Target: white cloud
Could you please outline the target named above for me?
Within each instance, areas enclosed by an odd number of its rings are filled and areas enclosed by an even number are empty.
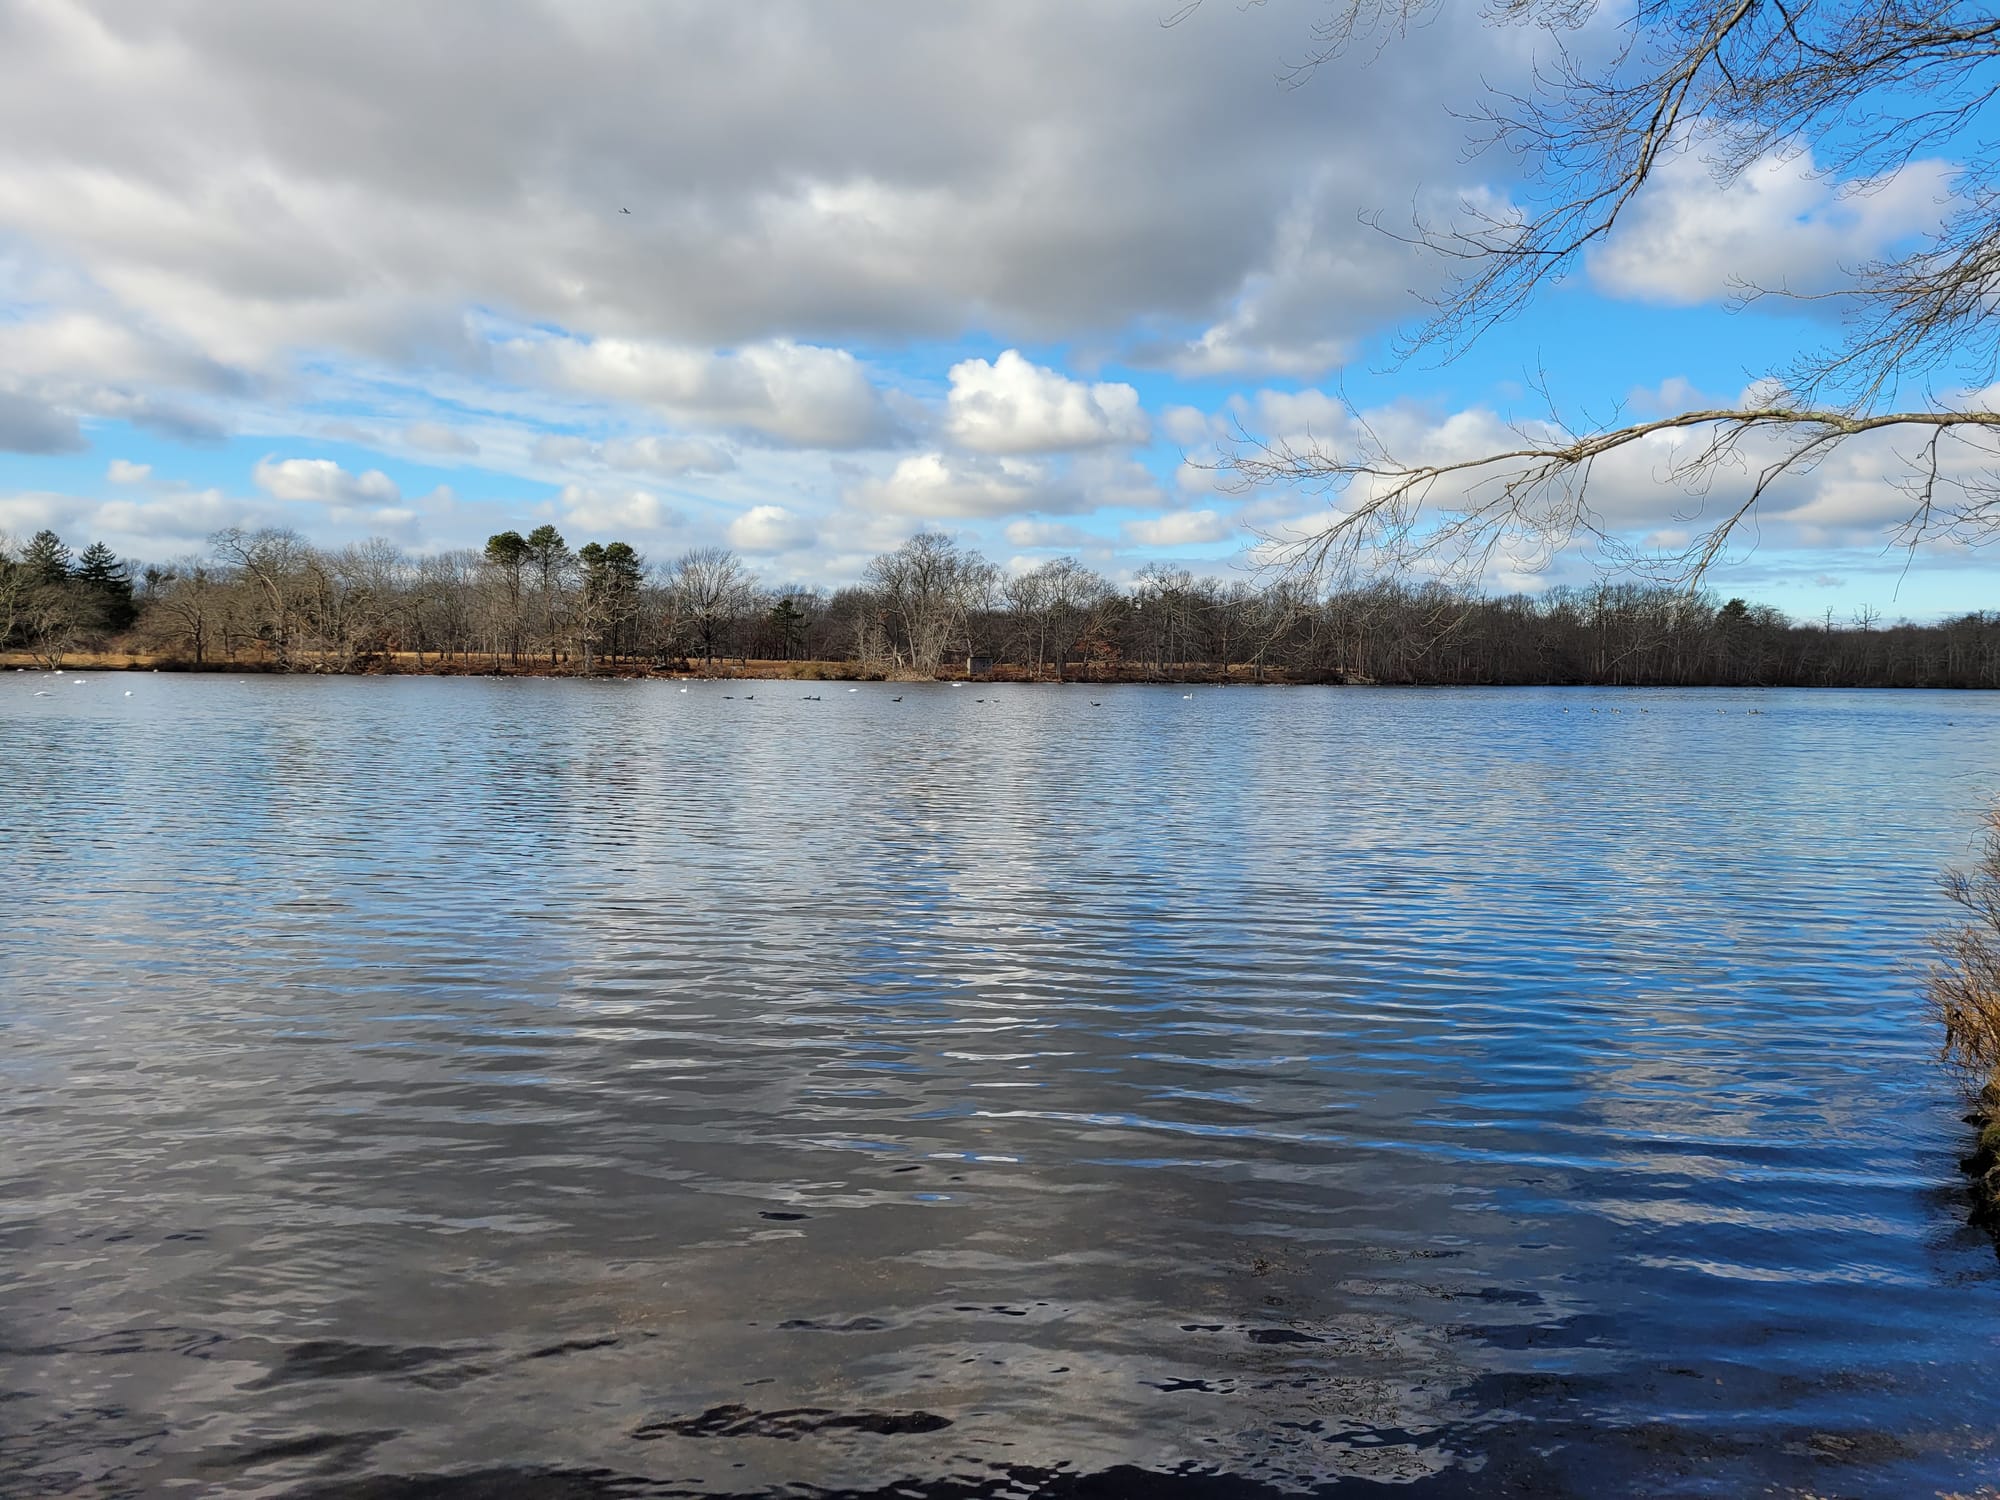
[[[536,439],[531,450],[532,461],[539,465],[558,467],[582,461],[601,461],[600,446],[587,439],[571,435],[545,434]]]
[[[1911,162],[1890,179],[1869,183],[1833,183],[1815,175],[1812,159],[1768,154],[1727,187],[1718,186],[1698,150],[1685,150],[1667,159],[1603,245],[1588,257],[1587,269],[1593,286],[1616,296],[1670,305],[1693,305],[1730,296],[1746,283],[1770,289],[1819,293],[1839,283],[1841,272],[1883,252],[1904,236],[1935,228],[1949,210],[1950,165],[1930,160]]]
[[[1020,520],[1009,523],[1004,530],[1004,537],[1014,546],[1026,548],[1074,548],[1089,544],[1093,539],[1079,528],[1064,523],[1032,520]]]
[[[286,374],[298,353],[334,349],[405,366],[468,367],[482,357],[464,327],[468,307],[591,336],[709,349],[855,338],[872,344],[990,329],[1009,339],[1131,334],[1137,327],[1235,328],[1226,345],[1294,365],[1380,322],[1383,237],[1353,220],[1353,206],[1395,204],[1409,181],[1468,182],[1455,160],[1461,131],[1437,102],[1518,74],[1529,46],[1518,34],[1473,26],[1425,28],[1400,41],[1396,67],[1332,68],[1308,91],[1274,90],[1270,76],[1302,38],[1297,14],[1215,6],[1166,31],[1150,0],[1019,0],[1004,7],[925,6],[890,18],[866,0],[791,0],[694,12],[491,0],[471,30],[429,6],[369,7],[363,25],[334,8],[287,8],[246,24],[225,10],[101,0],[42,0],[6,12],[9,87],[0,98],[0,227],[108,321],[221,371]]]
[[[734,518],[727,528],[727,537],[731,546],[746,552],[764,554],[787,552],[810,546],[816,538],[814,528],[808,521],[783,507],[772,505],[758,505]]]
[[[1231,523],[1212,509],[1171,513],[1159,517],[1128,522],[1123,529],[1130,541],[1146,546],[1168,547],[1215,542],[1228,537],[1234,529]]]
[[[471,456],[479,454],[479,444],[458,430],[438,422],[422,421],[407,424],[402,430],[401,437],[407,446],[420,451],[451,455]]]
[[[1150,430],[1136,390],[1128,384],[1108,382],[1087,385],[1030,362],[1016,350],[1007,350],[991,363],[983,359],[964,360],[951,368],[944,432],[959,446],[991,454],[1021,454],[1077,450],[1109,444],[1145,442]]]
[[[886,479],[866,481],[848,489],[847,499],[865,510],[919,518],[960,517],[996,517],[1027,512],[1063,512],[1084,508],[1083,498],[1072,488],[1058,483],[1045,465],[1015,458],[986,459],[931,452],[900,459]]]
[[[624,471],[653,473],[666,477],[677,477],[692,474],[719,474],[735,467],[735,459],[716,443],[700,439],[679,439],[648,436],[631,440],[619,440],[606,443],[601,450],[602,459],[610,467]]]
[[[597,442],[571,435],[543,435],[532,445],[531,456],[535,464],[561,468],[589,462],[627,473],[648,473],[669,479],[694,474],[720,474],[736,468],[736,458],[719,444],[703,439],[653,436]]]
[[[1161,418],[1161,427],[1167,437],[1184,448],[1190,448],[1219,436],[1216,424],[1211,417],[1192,406],[1180,405],[1166,409]]]
[[[800,447],[847,448],[878,444],[893,434],[893,424],[881,397],[858,360],[848,351],[779,341],[726,353],[647,340],[554,338],[510,340],[500,351],[510,368],[568,389],[648,405],[683,419],[753,432]]]
[[[48,454],[79,451],[88,446],[74,416],[37,399],[0,390],[0,450],[30,454]]]
[[[139,484],[149,479],[153,469],[147,464],[133,462],[122,459],[112,459],[109,464],[106,477],[111,483],[126,484]]]
[[[353,508],[398,504],[402,497],[400,488],[387,474],[375,469],[356,475],[330,459],[295,459],[277,460],[267,457],[257,463],[252,474],[259,489],[276,500],[316,503]]]
[[[607,540],[621,539],[616,533],[633,532],[655,532],[679,526],[683,519],[651,492],[641,488],[600,487],[571,483],[562,489],[559,501],[566,524],[584,531],[603,534]]]

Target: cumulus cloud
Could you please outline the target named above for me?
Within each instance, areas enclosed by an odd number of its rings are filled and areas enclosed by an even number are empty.
[[[1144,356],[1188,377],[1269,376],[1313,377],[1350,359],[1361,337],[1409,310],[1408,290],[1427,274],[1408,244],[1392,236],[1355,237],[1344,223],[1372,190],[1370,166],[1362,158],[1323,162],[1274,218],[1265,255],[1244,268],[1221,316],[1190,340],[1145,347]],[[1429,210],[1433,223],[1450,218],[1449,204],[1432,204]]]
[[[145,482],[153,473],[150,465],[121,459],[112,459],[108,467],[106,477],[111,483],[126,484],[137,484]]]
[[[167,547],[199,547],[216,531],[230,526],[259,524],[255,507],[216,488],[179,492],[169,499],[107,501],[81,517],[92,535],[103,537],[121,552],[156,555]]]
[[[1082,498],[1072,489],[1055,484],[1046,466],[1017,458],[987,459],[932,452],[909,456],[899,461],[887,478],[865,481],[846,492],[849,502],[867,510],[914,517],[995,517],[1032,511],[1064,511],[1078,508]]]
[[[93,415],[126,421],[135,426],[173,440],[193,444],[209,444],[221,442],[229,434],[226,426],[213,415],[175,400],[146,393],[100,387],[81,393],[76,404]]]
[[[1882,253],[1905,236],[1936,228],[1949,208],[1950,165],[1930,159],[1912,162],[1890,178],[1868,183],[1835,183],[1816,175],[1812,159],[1768,154],[1727,187],[1718,186],[1697,150],[1689,149],[1667,159],[1603,246],[1589,256],[1587,266],[1592,285],[1612,295],[1668,305],[1694,305],[1739,293],[1744,285],[1814,293],[1838,285],[1842,271]]]
[[[1086,545],[1093,540],[1088,533],[1073,525],[1050,521],[1020,520],[1007,524],[1003,534],[1009,543],[1018,547],[1040,549],[1074,548]]]
[[[249,378],[183,342],[161,335],[140,318],[92,309],[67,310],[0,324],[0,363],[17,376],[57,381],[128,386],[134,383],[159,383],[208,394],[241,394],[249,388]]]
[[[1142,322],[1237,330],[1206,345],[1308,362],[1383,314],[1370,266],[1384,242],[1347,210],[1398,202],[1408,181],[1466,180],[1455,160],[1460,130],[1436,102],[1516,70],[1528,49],[1516,35],[1469,26],[1424,28],[1403,40],[1396,67],[1359,68],[1307,91],[1274,90],[1270,75],[1301,39],[1297,14],[1215,7],[1166,32],[1148,0],[1079,7],[1062,0],[885,12],[864,0],[679,10],[489,0],[475,29],[430,6],[284,7],[247,22],[228,9],[101,0],[44,0],[8,11],[1,37],[13,68],[0,107],[0,222],[168,342],[232,368],[264,369],[305,348],[450,364],[474,358],[459,314],[470,305],[585,334],[738,349],[777,339],[950,337],[974,325],[1034,339],[1090,329],[1120,337]],[[1289,309],[1309,309],[1295,342],[1284,332]]]
[[[787,552],[811,545],[816,537],[813,525],[786,508],[774,505],[758,505],[734,518],[727,528],[727,537],[731,546],[746,552],[764,554]]]
[[[75,417],[38,399],[0,390],[0,450],[28,454],[50,454],[79,451],[88,446]]]
[[[886,406],[860,362],[849,351],[779,341],[726,353],[647,340],[555,338],[511,340],[502,351],[510,367],[568,389],[652,406],[677,417],[709,425],[741,429],[801,447],[842,448],[869,446],[887,439],[895,429]]]
[[[259,489],[274,499],[355,508],[370,506],[394,506],[402,500],[401,488],[385,473],[375,469],[357,474],[328,459],[276,459],[268,457],[257,462],[252,475]]]
[[[564,487],[559,497],[564,520],[571,527],[616,538],[613,534],[629,532],[657,532],[681,525],[684,519],[648,490],[634,487],[594,486],[574,483]]]
[[[1087,385],[1030,362],[1016,350],[1006,350],[994,362],[968,358],[949,370],[950,387],[944,425],[947,436],[961,447],[992,454],[1044,453],[1146,441],[1151,433],[1136,390],[1129,384],[1106,382]]]
[[[1620,545],[1672,553],[1733,512],[1757,476],[1788,452],[1786,433],[1754,432],[1739,443],[1735,460],[1693,485],[1684,480],[1710,439],[1700,432],[1661,431],[1596,459],[1590,469],[1588,499],[1594,517]],[[1814,463],[1783,474],[1771,484],[1748,525],[1736,534],[1727,560],[1735,564],[1764,549],[1884,548],[1916,506],[1906,482],[1916,439],[1884,431],[1841,444]],[[1401,463],[1438,465],[1476,459],[1532,441],[1557,441],[1563,434],[1542,419],[1519,420],[1484,404],[1454,409],[1401,401],[1355,412],[1322,391],[1266,392],[1235,404],[1234,413],[1255,431],[1301,450],[1315,443],[1330,452],[1357,452],[1365,434]],[[1330,492],[1325,508],[1300,512],[1298,492],[1282,488],[1260,493],[1242,508],[1243,521],[1280,542],[1314,534],[1339,513],[1390,481],[1362,478],[1351,489]],[[1531,587],[1598,544],[1580,535],[1566,552],[1550,559],[1528,541],[1499,559],[1486,578],[1495,585]],[[1635,405],[1726,408],[1757,400],[1754,387],[1734,398],[1704,392],[1678,378],[1636,395]],[[1981,483],[1992,461],[1984,443],[1946,442],[1939,452],[1944,485]],[[1427,495],[1434,515],[1479,487],[1489,497],[1494,476],[1515,471],[1499,466],[1441,481]]]
[[[1146,546],[1167,547],[1216,542],[1229,536],[1234,528],[1230,522],[1213,510],[1198,510],[1173,513],[1127,523],[1124,528],[1125,535],[1132,541]]]

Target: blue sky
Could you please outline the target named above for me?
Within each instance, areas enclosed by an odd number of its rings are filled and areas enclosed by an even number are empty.
[[[0,24],[0,530],[18,538],[43,525],[147,561],[197,553],[218,526],[284,525],[329,545],[381,534],[416,552],[477,545],[492,531],[552,521],[573,541],[626,539],[661,563],[693,545],[735,545],[768,579],[844,582],[914,529],[945,528],[1012,568],[1068,552],[1121,579],[1157,559],[1225,575],[1256,568],[1260,536],[1310,528],[1327,496],[1221,488],[1210,465],[1228,432],[1343,442],[1357,410],[1409,455],[1459,455],[1542,413],[1538,374],[1571,422],[1740,399],[1747,387],[1834,330],[1787,310],[1729,310],[1733,276],[1810,291],[1935,222],[1950,200],[1951,164],[1922,160],[1867,192],[1814,178],[1809,151],[1720,188],[1693,156],[1662,175],[1612,240],[1530,310],[1448,365],[1394,365],[1389,346],[1441,269],[1361,219],[1520,196],[1504,158],[1466,157],[1454,108],[1530,66],[1535,38],[1445,17],[1363,62],[1330,64],[1301,89],[1279,84],[1319,6],[1209,7],[1171,28],[1145,3],[945,6],[886,0],[739,7],[621,0],[231,7],[195,0],[22,0]],[[1893,443],[1844,454],[1777,492],[1710,583],[1810,618],[1862,609],[1922,619],[1996,603],[1980,553],[1939,543],[1906,556],[1889,539],[1906,507]],[[1653,450],[1601,474],[1601,507],[1621,536],[1671,544],[1696,501],[1661,480],[1671,456]],[[1503,556],[1488,584],[1531,589],[1593,577],[1590,559],[1569,553],[1536,572]]]

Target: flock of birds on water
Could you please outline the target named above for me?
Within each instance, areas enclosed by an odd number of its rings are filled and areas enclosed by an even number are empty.
[[[1606,709],[1592,707],[1587,710],[1592,715],[1604,714],[1619,715],[1625,711],[1617,707]],[[74,686],[86,685],[87,679],[81,676],[70,674],[67,680]],[[801,702],[823,702],[822,694],[802,695]],[[1765,710],[1751,708],[1740,711],[1747,716],[1762,716]],[[33,696],[43,698],[54,696],[50,690],[37,690]],[[1103,707],[1103,700],[1088,700],[1090,708]],[[896,703],[904,702],[904,694],[892,695],[890,701]],[[946,685],[951,688],[961,688],[967,685],[963,682],[953,681]],[[1190,692],[1179,695],[1183,701],[1191,701],[1196,694]],[[755,702],[756,694],[744,694],[741,701]],[[1642,706],[1635,711],[1639,714],[1650,714],[1653,710]],[[65,676],[63,669],[56,669],[51,675],[59,678]],[[721,694],[725,700],[735,701],[737,694]],[[983,696],[973,699],[977,703],[984,704],[990,700]],[[1717,708],[1714,712],[1718,715],[1726,715],[1730,710]],[[682,685],[678,690],[683,695],[690,691],[689,686]],[[846,692],[858,693],[861,689],[850,686]],[[122,696],[129,697],[134,695],[132,690],[126,689]],[[1561,712],[1566,715],[1573,713],[1569,707],[1564,707]],[[239,685],[248,679],[237,679]],[[992,701],[1001,701],[996,697]]]

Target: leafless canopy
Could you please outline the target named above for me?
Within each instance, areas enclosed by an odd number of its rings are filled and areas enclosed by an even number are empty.
[[[1993,300],[2000,291],[2000,146],[1992,110],[2000,83],[2000,16],[1954,0],[1618,0],[1630,10],[1610,15],[1594,0],[1488,0],[1485,21],[1542,28],[1547,61],[1523,93],[1490,95],[1473,119],[1479,142],[1517,155],[1528,190],[1518,208],[1466,206],[1447,223],[1415,222],[1406,233],[1456,270],[1404,348],[1447,358],[1528,303],[1608,234],[1671,155],[1695,150],[1725,184],[1761,160],[1812,151],[1814,169],[1864,192],[1920,156],[1948,158],[1957,172],[1942,226],[1902,255],[1854,267],[1836,290],[1740,285],[1741,298],[1798,297],[1833,303],[1842,334],[1826,347],[1771,372],[1770,397],[1747,410],[1691,411],[1655,421],[1570,427],[1557,420],[1522,428],[1520,443],[1469,461],[1394,455],[1370,440],[1239,444],[1223,463],[1242,484],[1303,483],[1353,494],[1322,532],[1290,540],[1290,560],[1309,568],[1368,557],[1407,562],[1412,550],[1479,559],[1501,544],[1546,552],[1605,531],[1590,500],[1591,467],[1607,455],[1677,430],[1695,440],[1679,445],[1665,475],[1721,501],[1683,551],[1658,559],[1693,580],[1714,563],[1775,482],[1864,434],[1901,433],[1912,498],[1903,543],[1949,534],[1984,541],[2000,524],[1994,489],[2000,450],[1995,415],[1965,393],[1993,383],[2000,352]],[[1291,78],[1303,84],[1327,62],[1437,16],[1442,0],[1334,0]]]

